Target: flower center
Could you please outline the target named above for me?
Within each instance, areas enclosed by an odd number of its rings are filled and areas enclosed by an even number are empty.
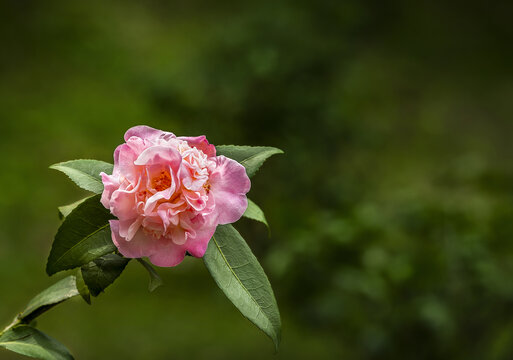
[[[208,195],[209,191],[210,193],[211,186],[208,181],[208,179],[203,185],[203,187]]]
[[[152,186],[155,190],[160,191],[167,189],[171,186],[171,178],[168,172],[162,170],[157,176],[152,179]]]

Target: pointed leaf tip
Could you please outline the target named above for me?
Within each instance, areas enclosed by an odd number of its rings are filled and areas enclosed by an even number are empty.
[[[59,217],[62,220],[66,217],[79,205],[88,199],[90,197],[86,197],[70,204],[58,207]]]
[[[281,320],[274,294],[268,279],[258,261],[242,237],[232,225],[220,225],[210,241],[204,257],[204,263],[219,287],[243,315],[271,338],[277,351],[281,337]]]
[[[113,170],[113,165],[99,160],[83,159],[79,160],[72,160],[51,165],[49,168],[63,172],[65,174],[80,187],[84,189],[98,194],[102,192],[104,188],[100,174],[102,172],[109,174],[111,174]]]
[[[258,205],[248,198],[248,206],[246,210],[243,215],[244,217],[257,221],[261,222],[266,225],[266,226],[269,230],[269,225],[265,217],[264,213]]]

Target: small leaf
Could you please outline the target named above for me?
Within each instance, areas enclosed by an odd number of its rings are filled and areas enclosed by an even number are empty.
[[[143,259],[138,257],[137,261],[143,265],[143,266],[148,272],[150,279],[148,287],[148,291],[152,292],[163,284],[162,280],[154,268],[147,262]]]
[[[91,295],[89,290],[83,278],[82,271],[83,270],[79,269],[78,270],[76,274],[76,285],[77,289],[84,301],[90,305],[91,305]]]
[[[96,195],[86,200],[81,204],[64,220],[57,233],[54,240],[47,264],[46,271],[50,275],[63,270],[72,269],[83,265],[103,255],[113,252],[116,248],[112,241],[109,220],[114,218],[110,213],[100,202],[100,195]]]
[[[84,281],[92,295],[96,297],[118,278],[124,270],[130,259],[128,259],[116,254],[108,254],[94,260],[83,266],[81,271],[83,276]]]
[[[248,198],[248,206],[246,210],[243,215],[244,217],[264,223],[267,227],[269,230],[269,226],[263,212],[258,205],[257,205],[252,201]]]
[[[40,293],[31,300],[23,311],[17,318],[26,323],[31,321],[54,306],[66,300],[79,294],[79,293],[76,287],[76,281],[75,276],[68,276],[49,287]]]
[[[85,160],[74,160],[58,163],[50,166],[50,168],[63,172],[74,182],[80,187],[84,189],[98,194],[102,192],[104,187],[101,178],[100,173],[103,172],[111,174],[113,170],[113,165],[99,160]]]
[[[207,268],[219,287],[243,315],[272,339],[277,349],[279,345],[281,334],[281,322],[278,307],[269,281],[258,261],[244,240],[234,227],[230,225],[220,225],[210,241],[206,252],[203,258]]]
[[[0,336],[0,347],[3,347],[8,350],[27,356],[38,359],[47,360],[73,360],[73,357],[65,346],[55,340],[42,332],[32,327],[25,325],[21,325],[8,330]]]
[[[82,199],[70,204],[58,207],[59,213],[59,217],[61,220],[68,216],[75,208],[86,200],[90,198],[89,197],[85,197],[87,198]]]
[[[234,145],[220,145],[216,147],[216,152],[218,156],[223,155],[240,163],[246,168],[247,176],[252,177],[265,161],[266,159],[275,154],[283,153],[283,151],[277,148],[271,147],[236,146]]]

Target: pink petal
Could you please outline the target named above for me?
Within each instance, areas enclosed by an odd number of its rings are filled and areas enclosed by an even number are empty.
[[[128,258],[138,258],[151,255],[155,252],[155,239],[147,234],[140,228],[135,235],[130,241],[126,241],[119,233],[119,221],[115,220],[109,220],[110,225],[112,234],[112,239],[119,251],[122,255]]]
[[[114,156],[114,168],[113,175],[122,175],[123,178],[127,178],[131,182],[136,182],[136,170],[134,166],[134,161],[137,159],[138,155],[128,144],[121,144],[115,149]]]
[[[196,233],[194,238],[187,239],[186,247],[187,251],[192,255],[196,257],[203,257],[208,246],[208,244],[214,233],[216,229],[216,216],[214,214],[204,217],[198,216],[192,219],[193,224],[196,223]]]
[[[143,219],[142,226],[148,231],[157,234],[161,234],[163,233],[164,225],[162,220],[158,214],[156,213],[151,213],[151,214],[144,216]]]
[[[115,149],[114,156],[114,163],[115,167],[122,167],[133,166],[134,161],[137,159],[138,153],[131,147],[125,143],[120,145]]]
[[[142,217],[138,217],[135,221],[132,222],[128,228],[126,236],[126,240],[129,241],[131,241],[140,228],[140,227],[142,223],[143,219]]]
[[[136,192],[138,191],[140,179],[138,183],[135,187],[129,186],[129,189],[125,190],[119,189],[114,191],[110,199],[110,207],[111,213],[120,219],[130,219],[138,216],[136,205],[137,203]]]
[[[102,178],[102,181],[104,185],[104,189],[101,198],[101,202],[105,208],[110,209],[110,200],[112,193],[118,189],[119,187],[119,181],[117,177],[108,175],[102,172],[100,174]]]
[[[247,207],[247,199],[246,194],[249,190],[251,185],[250,181],[243,166],[234,160],[221,156],[216,157],[217,166],[210,176],[210,186],[211,184],[210,194],[214,197],[216,206],[215,211],[218,215],[217,219],[219,224],[225,224],[232,223],[240,219]]]
[[[154,265],[168,267],[177,265],[184,259],[186,251],[184,247],[174,244],[171,240],[163,238],[157,239],[144,233],[142,229],[138,231],[131,241],[127,241],[119,235],[119,225],[117,220],[111,220],[110,223],[112,234],[112,239],[121,254],[128,258],[139,258],[147,256]]]
[[[169,188],[157,192],[145,201],[144,210],[145,214],[148,214],[154,211],[155,207],[159,201],[164,199],[169,200],[175,193],[179,185],[178,180],[171,167],[169,170],[171,183]],[[149,178],[150,180],[151,176],[150,174]],[[159,172],[161,171],[156,171]]]
[[[184,245],[187,240],[187,236],[186,231],[179,226],[175,226],[173,230],[171,236],[172,241],[177,245]]]
[[[135,219],[125,219],[123,220],[119,220],[118,225],[118,232],[121,238],[122,238],[127,241],[130,241],[133,237],[134,236],[136,231],[132,233],[130,233],[130,229],[135,221],[138,221]]]
[[[144,139],[153,140],[157,138],[162,135],[172,135],[174,138],[174,134],[156,129],[144,125],[140,125],[131,128],[127,130],[124,136],[125,142],[129,139],[134,136]]]
[[[175,266],[182,262],[185,256],[186,251],[183,245],[177,245],[169,239],[163,237],[158,240],[158,251],[149,256],[149,259],[151,263],[157,266],[166,267],[170,267]]]
[[[162,146],[152,146],[143,151],[134,162],[135,165],[145,166],[158,165],[167,165],[171,166],[174,170],[178,169],[182,160],[181,154],[175,149],[170,147]]]
[[[135,152],[133,153],[140,154],[146,148],[150,145],[144,143],[146,142],[141,138],[137,137],[130,137],[126,142],[126,144]]]
[[[202,135],[203,136],[193,137],[179,137],[177,138],[186,141],[191,146],[196,148],[200,150],[204,153],[209,157],[215,157],[216,155],[216,150],[215,146],[211,144],[207,141],[206,136]]]

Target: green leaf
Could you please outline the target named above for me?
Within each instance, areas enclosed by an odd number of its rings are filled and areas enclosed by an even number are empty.
[[[59,217],[61,220],[68,216],[75,208],[89,198],[90,197],[85,197],[87,198],[82,199],[70,204],[58,207],[59,215]]]
[[[257,205],[252,201],[248,198],[248,206],[246,210],[243,215],[244,217],[264,223],[267,227],[269,230],[269,226],[263,212],[258,205]]]
[[[65,346],[55,340],[42,332],[32,327],[25,325],[21,325],[8,330],[0,336],[0,347],[4,347],[6,349],[20,354],[38,359],[49,360],[72,360],[73,357]]]
[[[96,297],[118,278],[123,271],[130,260],[117,254],[107,254],[92,261],[82,267],[82,273],[84,281],[92,295]]]
[[[63,172],[74,182],[80,187],[84,189],[98,194],[102,192],[104,187],[101,178],[100,173],[103,172],[111,174],[113,170],[113,165],[99,160],[74,160],[58,163],[50,166],[50,168]]]
[[[148,287],[148,291],[152,292],[164,283],[154,268],[147,262],[143,259],[138,257],[137,261],[142,264],[142,265],[148,272],[150,279]]]
[[[275,154],[283,153],[283,151],[277,148],[271,147],[236,146],[234,145],[220,145],[216,147],[216,152],[218,156],[223,155],[240,163],[246,168],[247,176],[252,177],[265,161],[266,159]]]
[[[100,195],[96,195],[86,200],[81,204],[64,220],[55,237],[48,260],[46,270],[49,275],[53,274],[60,271],[74,268],[81,266],[103,255],[113,252],[116,248],[112,241],[109,220],[114,218],[110,213],[100,202]]]
[[[79,269],[78,270],[76,274],[76,285],[77,289],[84,301],[90,305],[91,305],[91,295],[89,290],[83,278],[82,271],[83,270]]]
[[[206,252],[203,258],[207,268],[219,287],[243,315],[272,339],[278,350],[281,334],[281,322],[278,307],[269,281],[258,261],[244,240],[234,227],[230,225],[220,225],[210,241]]]
[[[40,293],[31,300],[23,311],[17,318],[26,323],[31,321],[54,306],[66,300],[79,294],[79,293],[76,287],[76,281],[75,276],[69,276],[54,284]]]

